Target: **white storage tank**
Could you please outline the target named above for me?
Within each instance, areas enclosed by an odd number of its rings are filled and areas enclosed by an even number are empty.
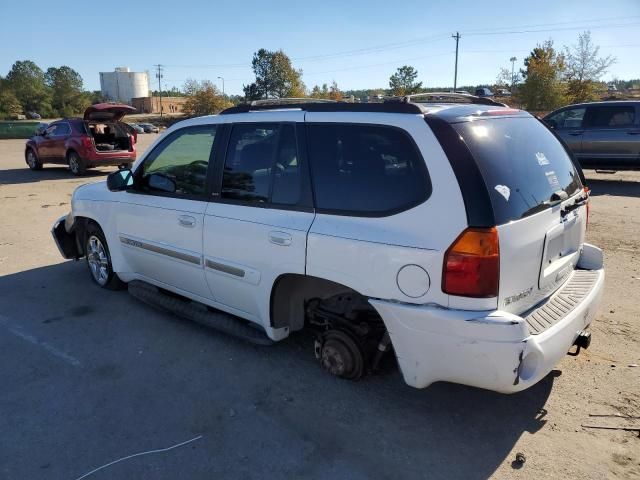
[[[149,97],[149,81],[147,72],[131,72],[128,67],[118,67],[112,72],[100,72],[100,77],[101,93],[111,101],[115,101],[130,104],[132,98],[145,97]]]

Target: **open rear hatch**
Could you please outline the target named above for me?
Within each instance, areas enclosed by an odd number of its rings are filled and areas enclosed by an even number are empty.
[[[540,121],[528,115],[501,116],[495,114],[452,124],[475,158],[489,193],[499,237],[500,276],[499,281],[498,309],[521,315],[549,296],[571,277],[580,257],[586,229],[588,196],[584,189],[580,173],[563,145]]]
[[[136,109],[128,105],[123,104],[105,103],[98,104],[92,105],[85,110],[84,115],[84,120],[89,121],[114,122],[119,122],[125,115],[136,112]]]

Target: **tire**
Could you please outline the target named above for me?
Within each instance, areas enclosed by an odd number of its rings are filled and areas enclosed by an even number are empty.
[[[86,261],[90,276],[95,283],[102,288],[113,290],[118,290],[126,288],[126,283],[121,281],[117,275],[113,270],[110,254],[105,237],[100,227],[93,223],[88,223],[84,237],[84,248]]]
[[[34,150],[30,148],[26,151],[25,159],[27,164],[32,171],[42,170],[43,166]]]
[[[67,159],[70,171],[77,176],[81,176],[85,174],[87,169],[86,164],[78,154],[74,151],[70,151],[67,155]]]

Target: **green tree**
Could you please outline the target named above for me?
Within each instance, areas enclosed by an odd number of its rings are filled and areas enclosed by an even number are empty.
[[[52,110],[50,102],[50,93],[45,83],[45,76],[43,71],[32,61],[27,60],[25,61],[16,61],[12,67],[6,78],[10,89],[14,92],[24,111],[36,111],[42,115],[47,116],[51,114]]]
[[[256,77],[255,82],[244,87],[245,96],[249,100],[268,98],[301,97],[305,95],[305,87],[301,79],[302,71],[294,69],[289,58],[282,50],[274,51],[269,51],[265,49],[260,49],[254,54],[252,62],[252,68]]]
[[[418,72],[414,67],[405,65],[397,69],[397,71],[390,77],[389,84],[393,95],[401,96],[404,95],[408,95],[420,92],[422,88],[422,82],[415,82],[418,76]]]
[[[343,94],[340,90],[338,86],[336,81],[334,80],[331,85],[329,89],[328,98],[332,100],[338,101],[342,99],[343,98]]]
[[[79,73],[67,66],[63,66],[59,68],[50,67],[45,74],[45,83],[51,90],[52,99],[51,104],[58,114],[66,117],[82,111],[89,105],[90,101],[83,89],[83,80]]]
[[[6,88],[0,87],[0,118],[7,116],[12,116],[22,114],[23,110],[21,105],[18,99],[13,91]]]
[[[521,75],[525,78],[520,90],[520,97],[527,109],[535,111],[543,111],[552,110],[566,103],[565,88],[561,80],[565,67],[563,55],[557,53],[553,46],[553,42],[549,40],[540,45],[538,45],[524,61],[525,69],[521,70]]]
[[[232,106],[232,103],[221,94],[217,88],[211,81],[207,80],[199,82],[189,78],[185,83],[183,90],[185,94],[188,98],[185,102],[183,109],[188,115],[197,116],[213,114],[217,113],[226,108]]]
[[[616,62],[616,58],[612,56],[601,57],[599,54],[599,46],[593,45],[591,38],[590,31],[586,31],[579,35],[577,44],[564,48],[564,55],[566,68],[565,73],[565,78],[567,82],[567,94],[568,100],[572,103],[576,103],[596,100],[604,89],[599,82],[600,79],[606,72],[611,65]]]

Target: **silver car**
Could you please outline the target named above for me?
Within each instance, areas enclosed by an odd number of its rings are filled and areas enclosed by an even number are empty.
[[[583,168],[590,169],[615,170],[640,170],[640,101],[610,101],[571,105],[550,113],[543,119],[567,144],[574,153]]]

